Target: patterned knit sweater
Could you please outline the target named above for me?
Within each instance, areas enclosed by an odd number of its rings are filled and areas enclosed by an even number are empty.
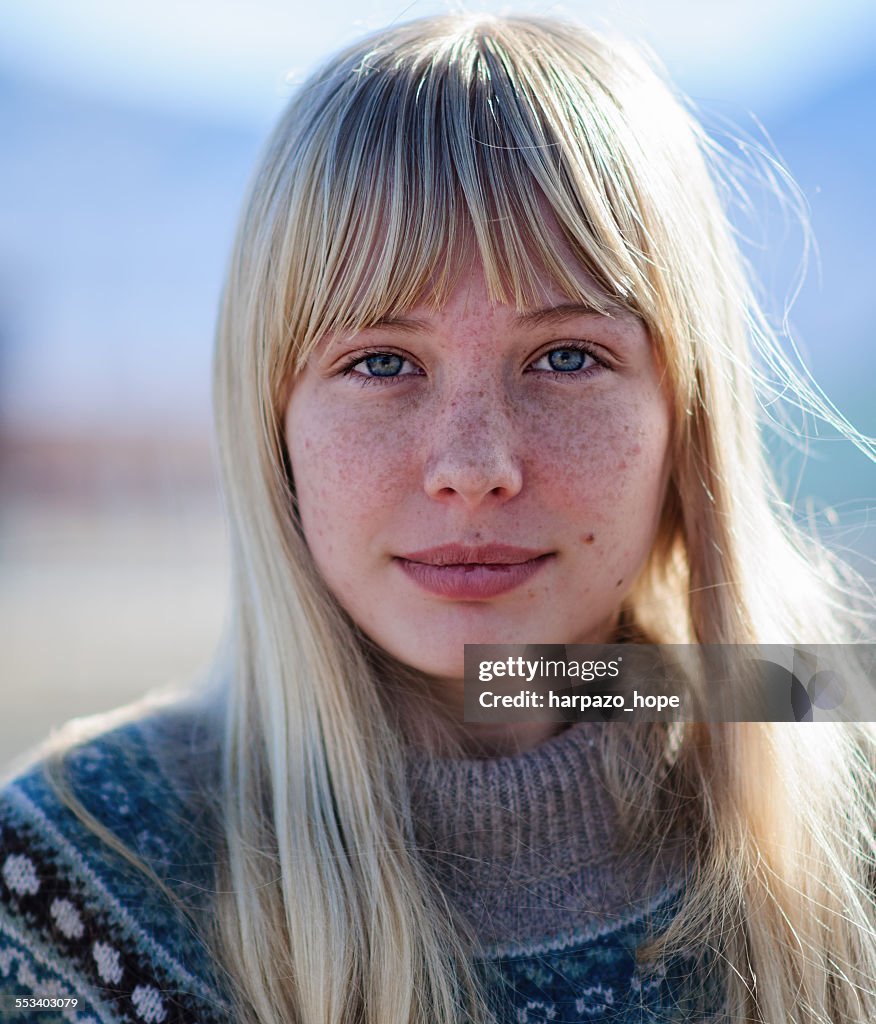
[[[65,1021],[87,1024],[152,1024],[232,1022],[230,999],[204,942],[216,861],[216,829],[197,794],[216,783],[216,748],[201,717],[183,709],[166,709],[110,730],[77,749],[68,760],[67,779],[87,810],[151,867],[187,908],[187,914],[117,852],[95,837],[57,798],[38,763],[0,793],[0,1021]],[[614,854],[614,806],[600,783],[592,749],[594,724],[580,723],[524,754],[485,760],[441,760],[410,750],[409,772],[418,848],[440,883],[454,913],[465,915],[479,939],[478,962],[490,979],[491,1002],[502,1024],[529,1024],[536,1021],[635,1024],[705,1019],[678,984],[692,969],[684,958],[656,972],[636,963],[635,952],[649,929],[669,921],[680,891],[680,873],[672,858],[643,865]]]

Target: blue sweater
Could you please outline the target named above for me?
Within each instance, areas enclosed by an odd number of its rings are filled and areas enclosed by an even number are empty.
[[[0,1020],[93,1024],[233,1021],[230,1000],[204,941],[216,861],[216,829],[197,794],[199,786],[214,785],[215,751],[188,712],[160,712],[109,731],[75,750],[67,761],[67,779],[89,812],[150,865],[186,908],[186,913],[117,852],[95,837],[58,799],[37,764],[0,793]],[[669,921],[680,890],[677,877],[642,897],[609,847],[604,805],[598,804],[595,827],[558,820],[571,805],[563,793],[580,800],[576,786],[597,789],[586,775],[586,727],[577,726],[528,754],[489,762],[433,763],[413,757],[410,781],[420,815],[417,838],[452,903],[464,911],[484,940],[478,959],[491,978],[490,999],[502,1024],[529,1024],[536,1021],[634,1024],[706,1019],[679,985],[696,958],[654,972],[636,964],[635,952],[649,928]],[[527,791],[550,818],[549,827],[527,820]],[[573,841],[557,851],[556,836],[574,837],[586,833],[580,852]],[[156,749],[175,750],[176,761],[156,757]],[[509,833],[508,822],[522,823],[533,831]],[[534,883],[528,857],[540,870]],[[617,906],[619,890],[632,902]],[[19,1000],[43,1000],[42,1008]],[[607,847],[598,858],[593,843]],[[43,1007],[65,1003],[50,1014]],[[550,792],[537,791],[546,778]]]

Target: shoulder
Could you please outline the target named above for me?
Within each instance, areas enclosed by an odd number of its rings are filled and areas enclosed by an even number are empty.
[[[65,1008],[69,1020],[162,1022],[221,1019],[223,1011],[204,938],[218,847],[215,819],[208,797],[218,765],[216,744],[200,713],[181,705],[154,712],[119,725],[69,749],[61,759],[42,759],[0,789],[0,989],[4,1009],[15,1019],[16,1008],[9,1001],[22,998],[62,998],[78,1000]],[[74,813],[62,793],[69,793],[85,814]],[[19,1019],[31,1019],[25,1009]]]

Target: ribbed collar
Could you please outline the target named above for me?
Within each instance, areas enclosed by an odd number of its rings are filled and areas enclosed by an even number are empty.
[[[603,723],[578,723],[527,751],[511,756],[480,759],[457,759],[431,756],[413,747],[407,753],[412,812],[418,849],[454,908],[469,921],[483,945],[507,945],[534,938],[562,934],[586,937],[642,911],[664,896],[678,876],[678,863],[655,864],[618,855],[619,822],[615,802],[602,780],[601,760],[595,743]]]
[[[431,757],[419,749],[408,748],[409,783],[418,839],[427,848],[471,858],[473,870],[482,869],[493,875],[500,866],[519,876],[543,873],[545,856],[562,847],[564,865],[571,870],[578,866],[604,864],[610,859],[617,826],[613,800],[600,780],[597,754],[594,745],[599,723],[578,723],[523,753],[494,758],[460,759]]]

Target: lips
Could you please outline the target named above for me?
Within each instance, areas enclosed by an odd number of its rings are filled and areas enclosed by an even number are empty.
[[[396,562],[404,573],[421,588],[435,595],[458,600],[474,600],[494,597],[516,588],[539,572],[553,556],[553,552],[498,544],[475,546],[450,544],[396,556]]]

